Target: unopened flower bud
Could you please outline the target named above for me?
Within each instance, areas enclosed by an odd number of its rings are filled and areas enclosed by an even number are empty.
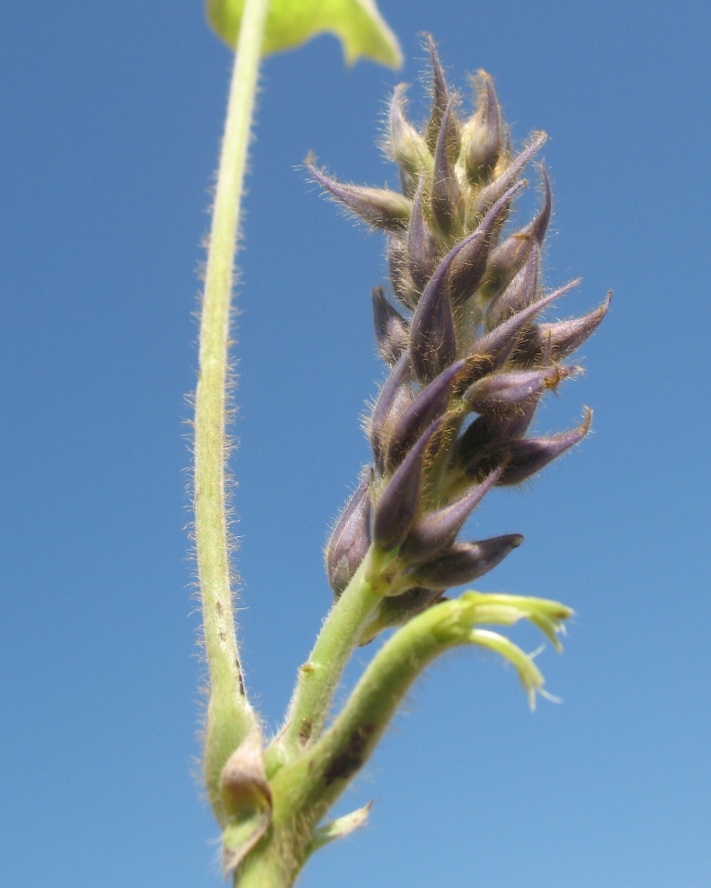
[[[409,339],[409,327],[405,320],[390,303],[385,297],[383,287],[375,287],[372,292],[372,299],[376,339],[381,356],[390,366],[394,365],[408,347]]]
[[[475,115],[465,128],[463,135],[463,150],[468,178],[474,184],[489,176],[496,165],[503,146],[503,133],[500,110],[492,79],[485,71],[479,71],[475,83],[478,96],[478,107]]]
[[[581,441],[588,432],[593,412],[586,408],[584,420],[578,428],[554,436],[512,441],[506,448],[507,462],[498,484],[502,486],[519,484],[535,474],[563,453]]]
[[[451,306],[445,285],[446,272],[448,268],[448,259],[445,259],[431,279],[418,303],[411,324],[410,351],[413,367],[419,381],[424,384],[428,383],[452,363],[456,355],[456,335]]]
[[[419,180],[413,201],[407,236],[407,254],[409,271],[413,282],[421,293],[435,268],[436,260],[436,243],[426,223],[423,212],[423,205],[424,175]]]
[[[484,278],[487,266],[487,260],[494,230],[502,223],[502,215],[507,211],[511,200],[522,187],[522,183],[516,183],[499,198],[484,217],[452,262],[447,281],[448,293],[454,307],[460,306],[474,293]]]
[[[491,374],[470,387],[464,395],[464,399],[473,411],[482,414],[505,415],[517,412],[525,402],[538,398],[545,388],[555,388],[560,381],[580,371],[578,367],[561,367],[555,365],[539,369],[514,371]]]
[[[407,226],[410,212],[410,201],[402,195],[390,190],[358,186],[341,183],[327,176],[315,167],[312,162],[307,161],[306,165],[313,178],[337,200],[343,204],[351,211],[373,227],[388,230],[402,230]]]
[[[552,208],[552,196],[549,176],[545,168],[541,164],[540,169],[543,181],[544,189],[544,202],[543,206],[537,215],[529,224],[522,229],[521,234],[535,240],[540,247],[543,243],[547,231],[551,216]]]
[[[466,364],[460,360],[446,369],[418,394],[399,415],[395,421],[387,445],[386,467],[392,469],[400,463],[409,449],[426,428],[436,419],[444,414],[447,409],[455,380]]]
[[[455,121],[453,106],[456,98],[452,97],[448,103],[443,117],[435,149],[431,199],[432,216],[436,225],[444,236],[456,233],[460,225],[461,205],[461,192],[449,156],[448,147],[453,137],[451,132]]]
[[[564,295],[580,282],[575,280],[538,300],[531,305],[521,310],[477,341],[474,354],[481,355],[488,355],[490,360],[490,372],[495,371],[504,364],[518,344],[522,334],[527,325],[545,308],[557,299]]]
[[[413,196],[419,177],[423,171],[431,168],[432,160],[429,154],[425,140],[406,118],[404,113],[406,84],[399,84],[395,89],[390,103],[389,120],[389,146],[390,152],[400,168],[402,191],[409,197]]]
[[[442,420],[438,419],[427,429],[415,444],[390,479],[384,491],[380,496],[374,509],[373,530],[373,541],[384,551],[389,551],[400,545],[407,536],[413,525],[419,504],[422,471],[425,454],[430,440],[441,424]]]
[[[368,551],[371,541],[370,529],[371,499],[370,491],[372,470],[368,468],[364,471],[360,484],[349,500],[335,525],[325,550],[325,562],[328,579],[337,599],[342,594]]]
[[[498,480],[501,470],[497,469],[488,476],[481,484],[473,486],[463,497],[447,506],[432,512],[427,513],[417,520],[400,550],[400,556],[411,565],[431,560],[446,549],[450,548],[468,517]]]
[[[427,42],[432,68],[432,110],[426,133],[426,142],[431,154],[434,155],[442,122],[450,97],[443,70],[435,44],[432,37],[428,35]],[[451,135],[452,140],[449,146],[450,159],[454,159],[458,155],[461,141],[458,123]]]
[[[409,353],[405,352],[398,360],[392,370],[377,400],[367,428],[377,466],[380,470],[383,466],[384,449],[396,419],[413,398],[411,386]]]
[[[524,266],[511,282],[491,303],[486,313],[486,327],[490,330],[511,317],[522,309],[530,305],[536,300],[538,293],[538,287],[540,252],[537,242],[533,240],[528,258]]]
[[[413,582],[429,588],[443,590],[475,581],[500,563],[511,551],[519,546],[523,540],[523,535],[511,534],[476,542],[456,544],[445,554],[427,564],[421,565],[409,572]]]
[[[582,317],[556,322],[537,325],[525,336],[517,349],[514,357],[517,364],[531,363],[538,360],[548,342],[551,356],[554,361],[563,359],[578,349],[595,331],[602,321],[610,306],[612,293],[608,293],[606,300],[597,308]]]
[[[539,133],[534,137],[529,145],[518,155],[501,175],[490,184],[482,189],[477,197],[474,209],[474,216],[483,216],[499,198],[516,180],[528,162],[544,144],[547,138],[546,133]]]

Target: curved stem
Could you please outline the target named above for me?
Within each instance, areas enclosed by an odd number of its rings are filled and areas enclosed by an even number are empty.
[[[276,775],[272,783],[274,796],[299,824],[301,829],[313,828],[326,813],[370,756],[411,686],[430,662],[450,648],[461,645],[479,645],[497,652],[514,664],[531,703],[543,684],[543,678],[532,659],[505,637],[489,630],[474,628],[483,622],[509,626],[524,618],[533,623],[555,644],[563,622],[572,612],[556,601],[515,596],[467,592],[458,598],[440,603],[413,618],[390,638],[372,660],[333,724],[312,748]]]
[[[228,369],[229,326],[238,222],[268,0],[247,0],[236,55],[218,173],[207,261],[200,331],[199,376],[195,401],[194,478],[195,536],[206,655],[210,677],[210,698],[208,706],[205,747],[205,773],[208,793],[218,819],[222,819],[218,777],[226,760],[256,722],[244,690],[234,622],[225,482],[225,461],[229,448],[225,434]]]

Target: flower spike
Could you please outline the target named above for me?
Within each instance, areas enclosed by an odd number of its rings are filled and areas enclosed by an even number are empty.
[[[526,182],[522,175],[547,140],[544,132],[534,132],[517,152],[513,149],[491,76],[481,71],[474,80],[478,106],[469,117],[462,116],[459,95],[448,87],[434,41],[427,37],[431,76],[431,108],[427,123],[418,129],[407,118],[404,85],[395,88],[390,104],[386,152],[399,166],[402,194],[342,184],[312,168],[313,175],[331,195],[369,223],[386,231],[388,269],[394,295],[402,309],[396,309],[382,288],[372,290],[377,347],[391,370],[365,426],[375,455],[368,500],[364,498],[358,533],[350,529],[359,523],[344,512],[343,544],[329,543],[328,570],[333,587],[339,589],[358,561],[382,599],[368,618],[360,640],[367,641],[389,626],[407,626],[452,603],[442,600],[446,590],[484,575],[521,543],[521,535],[509,534],[477,542],[459,541],[468,516],[492,488],[520,484],[581,441],[589,429],[590,412],[578,428],[550,436],[526,437],[545,393],[582,371],[565,360],[596,330],[609,309],[609,301],[580,318],[543,322],[543,313],[578,284],[576,280],[548,293],[543,288],[542,249],[552,214],[552,187],[546,169],[539,164],[542,203],[529,222],[511,231],[506,229],[514,201]],[[533,694],[540,675],[526,655],[499,635],[470,629],[467,641],[494,648],[513,661]],[[476,601],[477,613],[495,614],[499,623],[515,612],[549,630],[546,620],[509,596],[506,604]],[[341,555],[348,533],[354,533],[353,549]],[[361,554],[371,540],[370,556]]]

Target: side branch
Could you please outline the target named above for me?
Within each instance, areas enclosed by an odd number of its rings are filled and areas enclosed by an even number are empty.
[[[535,625],[559,648],[557,634],[571,611],[563,605],[549,600],[503,595],[489,595],[469,592],[456,599],[436,605],[413,619],[393,635],[373,659],[339,715],[320,741],[291,767],[276,776],[273,783],[274,794],[289,799],[289,808],[303,812],[312,829],[326,813],[371,754],[414,681],[436,657],[455,646],[474,644],[494,650],[513,663],[532,704],[543,683],[543,677],[531,658],[504,636],[490,630],[474,628],[481,623],[509,625],[526,618]]]

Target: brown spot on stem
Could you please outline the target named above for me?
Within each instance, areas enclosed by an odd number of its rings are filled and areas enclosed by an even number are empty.
[[[311,736],[312,728],[312,721],[307,719],[303,721],[299,731],[299,738],[302,743],[305,744],[308,742]]]
[[[375,724],[369,723],[355,729],[349,739],[347,747],[342,753],[334,758],[324,772],[324,780],[327,786],[338,780],[346,780],[359,770],[364,761],[364,756],[368,742],[375,730]]]

